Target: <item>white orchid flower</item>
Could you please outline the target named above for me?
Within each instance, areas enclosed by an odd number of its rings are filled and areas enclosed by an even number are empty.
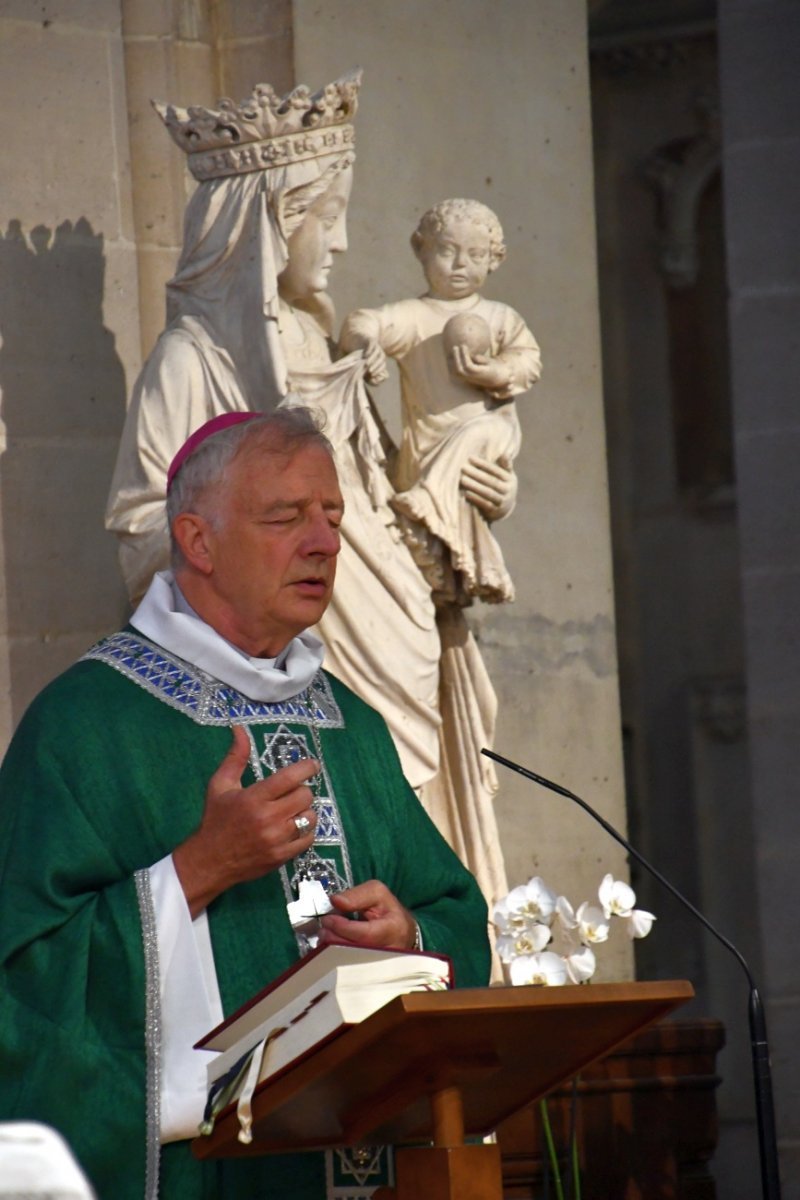
[[[495,939],[495,948],[501,963],[508,965],[515,956],[515,938],[504,934],[499,934]]]
[[[573,907],[566,896],[561,895],[557,897],[556,906],[556,913],[563,928],[567,930],[574,930],[578,924]]]
[[[566,984],[568,977],[566,963],[560,955],[547,951],[542,953],[516,958],[511,962],[509,972],[512,985],[561,986]]]
[[[525,906],[526,899],[524,886],[518,886],[494,907],[492,917],[493,922],[499,932],[513,937],[526,930],[534,923],[534,918]]]
[[[550,925],[554,914],[557,898],[555,892],[539,877],[532,877],[524,887],[527,893],[529,910],[534,914],[539,922]]]
[[[615,881],[611,874],[605,874],[598,891],[598,895],[605,917],[609,918],[614,915],[626,918],[631,916],[636,900],[635,893],[625,881]]]
[[[598,944],[606,941],[608,937],[610,928],[607,917],[603,910],[584,901],[579,907],[575,915],[577,928],[582,944]]]
[[[513,929],[511,915],[509,911],[506,897],[495,905],[492,912],[492,921],[495,927],[501,935],[511,935]]]
[[[556,895],[540,878],[534,877],[527,884],[516,887],[495,907],[494,914],[495,922],[502,932],[510,934],[523,929],[528,929],[535,924],[550,924],[555,910]]]
[[[510,935],[500,935],[495,940],[496,949],[502,963],[510,963],[516,956],[528,956],[542,951],[550,941],[552,936],[550,928],[544,925],[536,924],[521,932]]]
[[[596,968],[596,956],[589,946],[582,946],[579,950],[566,956],[565,961],[568,975],[572,983],[578,984],[589,979],[594,975]]]
[[[548,925],[534,924],[516,938],[517,954],[533,954],[542,951],[552,939],[552,932]]]
[[[557,894],[539,877],[533,877],[524,885],[516,887],[493,908],[493,919],[497,932],[495,940],[497,953],[503,965],[505,978],[513,985],[561,986],[567,983],[582,984],[594,976],[598,962],[593,947],[608,941],[612,917],[621,918],[631,939],[648,936],[656,917],[652,914],[635,908],[635,893],[629,885],[607,873],[598,890],[600,907],[585,900],[576,910],[566,896]]]
[[[626,923],[627,932],[631,938],[642,938],[648,935],[656,918],[653,914],[644,910],[634,909]]]

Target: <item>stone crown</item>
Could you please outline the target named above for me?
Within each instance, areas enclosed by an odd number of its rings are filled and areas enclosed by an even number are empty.
[[[362,72],[356,68],[313,94],[302,84],[280,98],[269,84],[257,84],[249,97],[237,104],[226,98],[221,99],[217,110],[194,105],[186,109],[152,102],[176,144],[187,154],[189,168],[196,179],[203,180],[245,173],[337,152],[351,147],[355,136],[350,122],[356,113]]]

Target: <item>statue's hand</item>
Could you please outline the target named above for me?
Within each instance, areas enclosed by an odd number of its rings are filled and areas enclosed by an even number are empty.
[[[500,358],[492,358],[484,354],[471,354],[467,346],[462,344],[453,347],[451,360],[453,371],[466,382],[489,392],[503,392],[511,384],[511,370]]]
[[[466,497],[489,520],[494,521],[507,516],[514,508],[518,487],[517,477],[513,470],[504,459],[496,461],[475,457],[471,457],[461,470],[460,486]]]
[[[361,347],[364,356],[365,366],[365,378],[367,383],[377,385],[385,381],[388,377],[387,361],[386,356],[378,341],[374,338],[364,341]]]
[[[387,358],[377,340],[372,339],[364,349],[364,355],[366,367],[365,374],[366,381],[374,386],[388,380]]]

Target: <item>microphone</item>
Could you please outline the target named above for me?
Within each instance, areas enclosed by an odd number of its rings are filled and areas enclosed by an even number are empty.
[[[748,1009],[763,1200],[780,1200],[781,1195],[769,1048],[767,1037],[765,1012],[754,978],[742,954],[703,914],[614,827],[583,799],[569,790],[484,747],[480,753],[542,786],[575,802],[586,812],[693,915],[738,961],[745,973],[749,987],[749,1004]]]

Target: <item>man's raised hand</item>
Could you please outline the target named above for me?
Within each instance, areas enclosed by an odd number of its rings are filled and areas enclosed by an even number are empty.
[[[250,742],[242,726],[233,726],[233,743],[210,780],[206,792],[204,812],[198,829],[173,851],[173,862],[194,919],[211,901],[234,884],[263,876],[309,848],[313,841],[317,818],[311,807],[313,796],[307,783],[320,769],[316,759],[304,759],[280,769],[264,780],[242,788],[241,778],[249,760]],[[301,832],[295,822],[304,817],[308,824]]]

